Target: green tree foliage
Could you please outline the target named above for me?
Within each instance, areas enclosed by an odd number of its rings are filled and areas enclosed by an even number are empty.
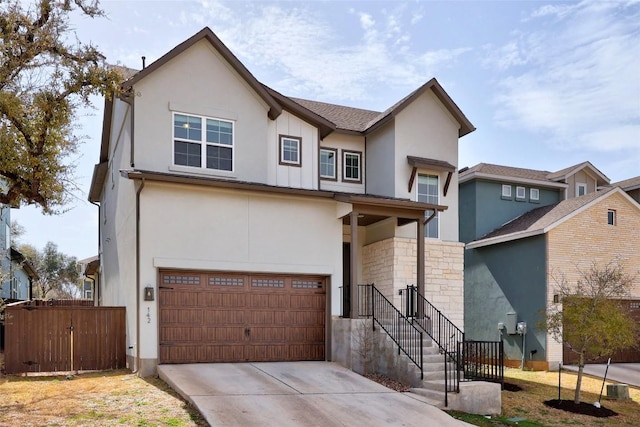
[[[559,342],[563,342],[572,351],[579,355],[578,376],[574,399],[575,403],[580,403],[580,392],[583,370],[585,362],[612,355],[616,351],[635,345],[640,335],[638,324],[631,316],[629,310],[617,301],[628,296],[635,277],[626,273],[619,261],[612,261],[600,267],[594,263],[587,271],[581,271],[577,283],[569,283],[563,274],[555,280],[561,303],[553,306],[547,313],[545,319],[546,330]]]
[[[0,175],[4,179],[7,189],[0,196],[0,203],[12,205],[37,204],[48,214],[57,213],[69,200],[74,188],[74,168],[69,159],[82,139],[73,133],[77,127],[76,114],[79,108],[90,105],[90,95],[112,96],[121,80],[118,69],[107,65],[104,57],[94,46],[82,43],[76,39],[69,24],[70,15],[76,11],[92,18],[103,16],[96,0],[41,0],[33,2],[14,0],[2,0],[0,6]]]
[[[77,298],[82,294],[78,282],[79,274],[77,270],[77,261],[75,257],[71,257],[59,252],[56,244],[49,241],[41,251],[29,245],[22,245],[19,249],[37,273],[40,278],[34,282],[34,298],[49,299],[55,298],[58,299]]]

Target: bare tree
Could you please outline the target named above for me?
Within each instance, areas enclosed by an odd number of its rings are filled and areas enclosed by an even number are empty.
[[[629,309],[622,306],[619,300],[628,296],[636,276],[627,274],[618,260],[614,260],[602,265],[592,264],[588,270],[579,272],[579,277],[576,283],[570,283],[562,273],[554,279],[561,302],[548,309],[545,317],[544,326],[557,342],[562,342],[579,357],[577,382],[575,391],[574,402],[580,404],[580,392],[585,362],[608,356],[617,351],[634,345],[640,335],[639,324],[630,316]]]

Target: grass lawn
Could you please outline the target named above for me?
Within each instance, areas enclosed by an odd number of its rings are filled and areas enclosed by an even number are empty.
[[[505,382],[519,386],[522,391],[502,391],[502,415],[490,418],[449,411],[450,414],[473,425],[490,427],[497,426],[551,427],[562,426],[640,426],[640,389],[630,387],[629,392],[631,400],[626,401],[606,400],[606,385],[601,402],[602,407],[615,411],[619,415],[606,418],[599,418],[575,414],[545,406],[544,401],[558,398],[558,372],[552,372],[524,371],[516,369],[505,369]],[[582,386],[581,400],[591,404],[597,401],[603,380],[584,376]],[[562,371],[562,377],[561,400],[573,400],[577,375],[572,372]],[[606,384],[615,384],[608,380]]]

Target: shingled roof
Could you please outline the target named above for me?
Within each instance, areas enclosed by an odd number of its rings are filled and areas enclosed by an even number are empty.
[[[382,113],[374,111],[321,102],[291,97],[289,98],[293,101],[320,116],[334,123],[338,129],[357,132],[365,132],[368,124]]]
[[[540,181],[550,181],[547,177],[552,172],[546,171],[521,168],[484,163],[479,164],[460,172],[460,180],[475,173],[478,174],[494,176],[519,178]]]
[[[609,187],[609,188],[578,197],[567,199],[555,204],[541,207],[529,211],[496,229],[467,245],[471,248],[486,246],[491,244],[503,242],[545,233],[552,227],[564,219],[597,200],[608,196],[608,194],[617,191],[624,194],[618,187]]]
[[[626,191],[629,191],[635,189],[640,188],[640,176],[636,176],[638,177],[635,177],[620,181],[613,183],[609,184],[612,186],[616,186],[621,188]]]

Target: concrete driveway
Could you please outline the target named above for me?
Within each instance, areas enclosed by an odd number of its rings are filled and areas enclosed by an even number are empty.
[[[460,427],[467,424],[454,419],[442,411],[420,400],[416,395],[396,392],[363,377],[339,365],[329,362],[283,362],[277,363],[190,364],[178,365],[162,365],[158,367],[159,376],[186,399],[196,406],[211,426],[343,426],[364,425],[368,427],[381,426],[451,426]]]
[[[640,363],[611,363],[607,373],[607,380],[614,381],[620,383],[627,384],[631,386],[640,387]],[[588,375],[600,378],[604,377],[607,364],[586,364],[584,368],[584,373]],[[578,365],[568,365],[563,367],[563,369],[576,372],[578,371]]]

